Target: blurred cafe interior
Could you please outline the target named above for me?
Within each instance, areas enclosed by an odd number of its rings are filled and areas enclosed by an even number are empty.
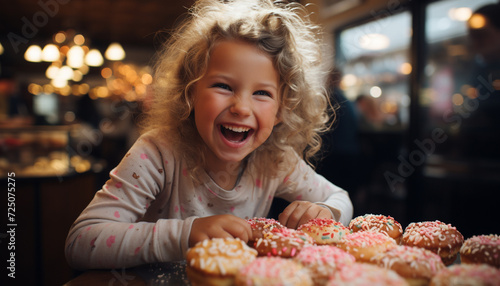
[[[481,7],[499,2],[495,0],[443,0],[439,1],[379,0],[303,0],[315,21],[324,28],[327,55],[334,66],[328,85],[333,100],[338,106],[334,130],[324,135],[325,148],[317,165],[317,171],[350,193],[355,216],[368,213],[390,215],[400,222],[403,227],[414,221],[439,220],[456,226],[466,238],[478,234],[500,233],[499,224],[493,218],[500,196],[500,25],[488,27],[492,21],[473,13]],[[0,14],[0,171],[3,189],[7,189],[8,173],[15,173],[16,213],[17,274],[24,285],[62,285],[76,274],[64,261],[64,243],[69,227],[108,178],[109,171],[116,166],[139,134],[136,122],[151,103],[154,56],[168,35],[168,31],[183,18],[192,0],[169,1],[153,0],[20,0],[2,4]],[[1,245],[2,259],[6,251],[6,216],[3,212]],[[7,204],[6,190],[2,196],[2,211]],[[277,200],[271,216],[284,204]]]

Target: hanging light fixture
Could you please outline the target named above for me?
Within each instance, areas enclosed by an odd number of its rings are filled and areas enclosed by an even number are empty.
[[[119,61],[124,59],[125,57],[125,51],[124,51],[122,46],[117,42],[114,42],[110,44],[105,52],[105,55],[106,59],[113,61]]]
[[[42,53],[42,60],[48,62],[52,62],[56,61],[60,59],[60,54],[58,46],[57,46],[53,44],[48,44],[43,48]]]
[[[25,60],[31,62],[41,62],[42,60],[42,50],[40,46],[36,45],[33,45],[29,46],[24,55]]]
[[[99,50],[95,49],[91,49],[87,54],[85,57],[85,63],[89,66],[97,67],[102,65],[104,62],[104,60]]]

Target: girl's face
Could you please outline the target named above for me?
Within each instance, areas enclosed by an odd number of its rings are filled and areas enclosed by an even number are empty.
[[[214,169],[223,167],[228,163],[238,163],[268,139],[275,125],[279,123],[278,112],[280,104],[279,85],[279,75],[274,67],[270,57],[250,44],[239,41],[222,41],[215,46],[211,53],[206,73],[196,84],[194,90],[194,109],[195,121],[197,129],[207,147],[207,168]]]

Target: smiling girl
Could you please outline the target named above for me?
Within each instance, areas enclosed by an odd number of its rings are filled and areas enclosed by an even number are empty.
[[[183,260],[188,248],[207,238],[237,237],[246,242],[253,237],[247,218],[267,216],[274,196],[291,202],[279,216],[279,222],[293,229],[313,218],[332,218],[347,225],[352,216],[352,204],[346,192],[314,172],[308,162],[321,147],[320,133],[326,130],[328,101],[323,85],[324,70],[321,62],[317,27],[309,22],[302,7],[297,4],[286,4],[264,0],[237,0],[233,1],[201,0],[192,7],[189,19],[176,30],[159,56],[155,76],[155,101],[144,123],[144,132],[117,167],[111,171],[110,178],[71,227],[66,244],[66,254],[69,264],[78,269],[127,267],[148,263]]]

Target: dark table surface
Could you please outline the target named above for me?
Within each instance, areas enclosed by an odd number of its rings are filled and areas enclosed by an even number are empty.
[[[128,268],[105,270],[88,270],[65,284],[63,286],[96,285],[125,285],[129,286],[144,285],[190,285],[185,272],[186,262],[182,261],[183,262],[173,262],[153,264],[144,265],[132,268]]]

